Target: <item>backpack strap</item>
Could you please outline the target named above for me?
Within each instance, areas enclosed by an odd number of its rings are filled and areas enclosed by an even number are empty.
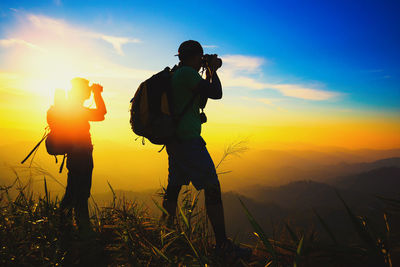
[[[48,127],[46,127],[45,130],[45,132],[41,139],[36,145],[28,154],[21,162],[22,165],[34,152],[36,152],[42,142],[45,140],[49,133]]]
[[[59,169],[59,173],[63,173],[62,172],[64,165],[67,155],[68,154],[64,154],[63,157],[63,159]]]

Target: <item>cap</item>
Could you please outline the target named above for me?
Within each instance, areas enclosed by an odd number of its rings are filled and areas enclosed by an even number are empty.
[[[203,55],[203,49],[200,43],[196,41],[192,40],[187,40],[180,45],[178,49],[178,54],[174,56],[178,56],[180,60],[199,54]]]
[[[82,78],[78,77],[71,79],[71,85],[74,87],[89,87],[89,80]]]

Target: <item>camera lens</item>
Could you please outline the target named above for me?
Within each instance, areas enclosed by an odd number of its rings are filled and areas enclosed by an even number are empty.
[[[222,65],[222,60],[220,58],[216,58],[216,68],[220,68]]]

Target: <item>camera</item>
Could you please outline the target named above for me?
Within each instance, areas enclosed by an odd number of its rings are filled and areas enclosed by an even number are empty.
[[[103,87],[99,84],[94,83],[94,84],[91,85],[90,88],[93,93],[97,92],[95,91],[102,92],[103,92]]]
[[[207,122],[207,118],[206,114],[202,111],[200,114],[200,120],[201,124],[206,123]]]
[[[202,58],[202,66],[205,68],[211,67],[210,68],[215,70],[221,67],[222,65],[222,60],[215,54],[204,54]],[[210,64],[214,63],[213,64],[213,65]]]

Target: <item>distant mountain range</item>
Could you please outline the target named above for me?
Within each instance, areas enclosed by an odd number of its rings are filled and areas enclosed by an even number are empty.
[[[314,212],[315,210],[341,239],[346,240],[354,238],[354,231],[343,204],[340,200],[338,194],[343,198],[356,215],[366,216],[370,221],[376,222],[377,227],[383,223],[383,212],[385,205],[376,195],[393,198],[399,198],[400,178],[400,167],[397,167],[400,162],[400,158],[391,158],[370,163],[352,164],[339,164],[354,172],[358,169],[369,170],[359,173],[327,179],[326,183],[310,180],[296,181],[280,186],[251,186],[238,192],[231,191],[223,193],[223,199],[228,232],[231,237],[237,235],[240,240],[250,242],[253,230],[239,201],[241,199],[268,235],[279,234],[285,234],[285,222],[298,229],[304,229],[317,228],[322,234],[324,232]],[[143,192],[137,192],[116,190],[116,193],[119,197],[123,196],[127,199],[135,199],[146,204],[152,212],[161,213],[154,204],[152,198],[161,204],[161,200],[154,189]],[[95,195],[95,200],[112,202],[112,193]],[[393,217],[391,223],[400,225],[400,218]],[[328,238],[323,235],[319,238]],[[203,199],[199,203],[203,205]]]
[[[268,184],[271,185],[283,185],[293,181],[306,180],[311,180],[330,184],[331,180],[341,176],[349,176],[384,167],[400,167],[400,157],[393,157],[369,162],[361,162],[351,163],[341,162],[334,164],[319,164],[317,163],[313,165],[309,162],[305,161],[304,165],[297,161],[292,163],[294,165],[286,165],[275,168],[258,166],[252,166],[252,169],[259,170],[257,175],[250,171],[248,174],[245,172],[241,173],[243,177],[242,180],[255,187]],[[244,183],[240,188],[247,187]]]
[[[299,204],[304,206],[304,202],[308,199],[310,204],[317,204],[323,202],[323,199],[330,198],[331,193],[335,187],[343,191],[354,191],[360,194],[371,195],[377,195],[381,194],[394,196],[400,192],[400,158],[383,160],[378,162],[348,165],[347,172],[353,172],[357,169],[367,170],[360,173],[326,179],[324,178],[313,180],[307,180],[291,182],[285,185],[276,187],[255,185],[242,189],[240,193],[261,202],[279,202],[280,205],[293,207]],[[276,201],[281,198],[286,198],[281,201]],[[325,183],[320,182],[322,179]],[[342,170],[340,173],[346,172]],[[299,199],[303,200],[299,203]],[[376,166],[380,167],[373,169]]]
[[[271,234],[285,222],[306,228],[315,227],[322,230],[314,211],[315,210],[329,223],[333,230],[339,232],[342,238],[353,238],[352,226],[338,195],[342,197],[351,208],[355,214],[365,216],[377,225],[383,225],[383,212],[386,208],[384,203],[375,196],[379,196],[400,199],[400,167],[395,166],[400,163],[398,158],[383,160],[367,164],[347,165],[351,169],[369,169],[374,166],[396,165],[388,167],[381,167],[356,174],[329,179],[329,184],[315,181],[296,181],[280,186],[273,187],[269,186],[251,186],[239,193],[229,192],[224,195],[224,201],[226,216],[234,219],[236,226],[230,226],[229,230],[233,232],[238,229],[252,231],[250,225],[242,217],[238,197],[242,198],[250,210],[263,227]],[[393,215],[391,223],[395,225],[400,225],[400,217]],[[243,226],[237,227],[238,223]]]

